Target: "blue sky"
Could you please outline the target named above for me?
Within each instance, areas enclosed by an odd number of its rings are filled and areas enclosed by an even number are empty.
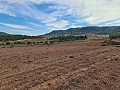
[[[39,35],[47,33],[53,30],[64,30],[68,28],[80,27],[89,26],[119,26],[120,24],[120,0],[0,0],[0,32],[6,32],[12,34],[16,34],[35,35]]]

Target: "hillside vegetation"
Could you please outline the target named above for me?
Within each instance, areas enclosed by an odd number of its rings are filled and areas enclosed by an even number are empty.
[[[87,34],[93,34],[91,33],[98,34],[110,34],[108,35],[115,34],[120,34],[120,26],[115,26],[107,27],[103,27],[89,26],[89,27],[75,28],[70,28],[66,30],[55,30],[47,34],[44,35],[47,36],[53,36],[66,35],[74,35]]]
[[[87,39],[87,36],[56,36],[58,37],[53,37],[48,40],[52,40],[65,41],[70,41],[79,40],[83,40]]]
[[[27,39],[31,39],[42,38],[37,36],[32,36],[20,35],[3,35],[1,36],[0,37],[0,41],[11,41],[20,40]]]

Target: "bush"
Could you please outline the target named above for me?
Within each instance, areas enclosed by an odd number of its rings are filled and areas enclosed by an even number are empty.
[[[10,42],[6,42],[6,45],[10,45],[11,43]]]
[[[27,42],[27,46],[28,45],[32,44],[32,42]]]
[[[110,40],[114,39],[118,39],[119,38],[120,40],[120,34],[115,34],[117,35],[110,35]]]
[[[33,42],[33,44],[36,44],[36,42]]]

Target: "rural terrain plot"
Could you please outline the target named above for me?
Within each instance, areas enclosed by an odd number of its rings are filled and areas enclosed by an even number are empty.
[[[119,47],[111,46],[101,46],[101,41],[91,41],[79,42],[75,41],[77,42],[65,42],[57,43],[50,45],[34,45],[19,47],[4,48],[0,48],[0,90],[120,90],[120,49]]]

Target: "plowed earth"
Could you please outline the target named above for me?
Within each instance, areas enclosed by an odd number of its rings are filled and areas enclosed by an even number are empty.
[[[58,43],[50,45],[38,45],[30,46],[18,47],[4,48],[0,48],[0,90],[120,90],[120,49],[119,47],[109,46],[101,46],[101,42],[99,41],[89,41],[87,42],[70,42]]]

